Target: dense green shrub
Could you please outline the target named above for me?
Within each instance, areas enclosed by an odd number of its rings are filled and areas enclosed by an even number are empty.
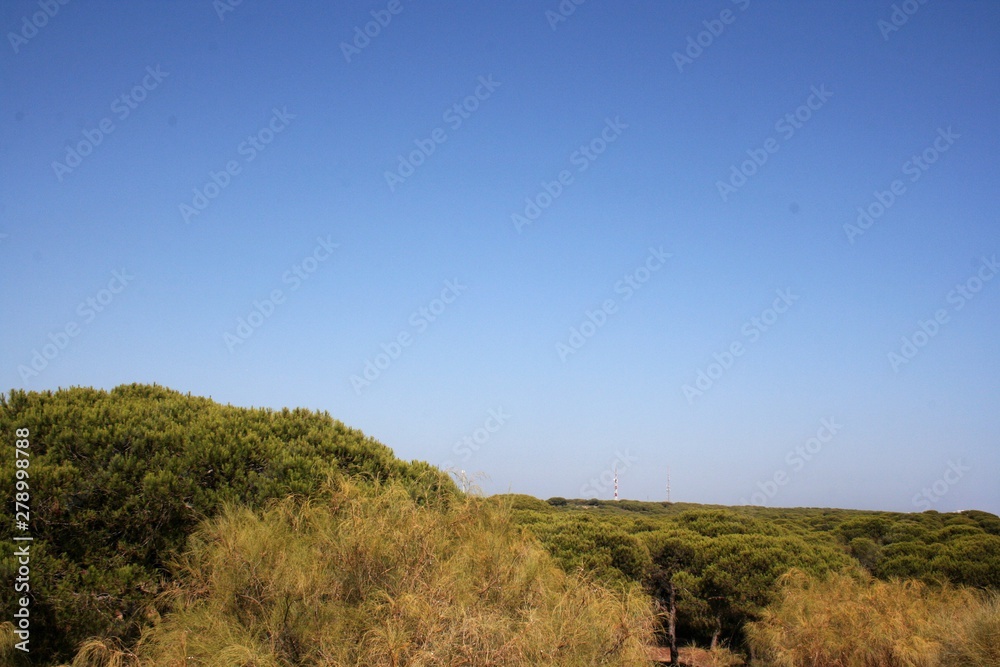
[[[563,516],[551,521],[542,521],[531,525],[532,531],[566,571],[584,570],[608,582],[641,581],[650,563],[648,551],[638,539],[619,526],[606,521],[601,521],[585,515]]]

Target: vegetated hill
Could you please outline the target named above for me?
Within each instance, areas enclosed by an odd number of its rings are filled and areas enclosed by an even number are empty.
[[[691,504],[553,498],[546,502],[525,496],[510,496],[516,520],[535,534],[567,570],[586,569],[611,582],[643,581],[659,608],[675,615],[677,636],[706,643],[725,639],[731,646],[744,647],[746,625],[761,618],[762,611],[777,600],[779,579],[792,568],[821,579],[835,572],[863,569],[878,579],[914,579],[934,586],[944,583],[1000,592],[1000,518],[981,510],[947,514],[930,511],[919,514],[812,508],[727,507]]]
[[[302,409],[280,411],[231,407],[156,386],[132,384],[105,391],[79,387],[51,392],[14,391],[0,398],[0,430],[9,445],[0,468],[0,489],[15,488],[13,445],[15,429],[29,428],[31,569],[32,657],[39,662],[69,659],[79,642],[92,636],[115,636],[128,640],[136,638],[150,602],[163,590],[168,562],[175,558],[200,520],[214,515],[228,502],[259,508],[272,499],[315,493],[331,476],[346,475],[402,482],[418,502],[453,497],[459,492],[447,476],[424,462],[401,462],[387,447],[325,414]],[[15,574],[13,502],[5,502],[0,517],[0,580],[11,582]],[[3,595],[0,614],[12,618],[14,596]]]
[[[620,626],[609,652],[600,636],[590,645],[618,665],[625,635],[631,642],[642,630],[650,605],[659,613],[661,637],[706,643],[721,640],[742,651],[748,648],[746,628],[757,628],[756,644],[762,654],[799,650],[810,635],[811,618],[799,625],[800,610],[842,575],[861,582],[844,603],[877,614],[865,600],[896,596],[865,581],[900,577],[928,583],[928,590],[943,582],[985,590],[1000,590],[1000,519],[983,511],[955,515],[502,497],[477,506],[444,473],[422,462],[404,463],[390,449],[320,412],[301,410],[242,409],[148,385],[122,386],[108,392],[82,388],[40,393],[15,391],[0,397],[0,431],[12,442],[17,428],[29,428],[31,530],[32,664],[56,664],[70,659],[79,643],[91,637],[116,638],[88,644],[89,655],[98,659],[108,647],[131,647],[144,626],[148,631],[153,620],[163,618],[150,640],[163,649],[168,663],[190,624],[206,623],[204,655],[228,637],[245,638],[232,645],[240,650],[263,631],[268,643],[249,647],[260,655],[297,655],[316,643],[363,638],[381,647],[380,663],[399,664],[398,655],[417,655],[439,625],[453,629],[461,647],[471,626],[447,625],[459,619],[434,606],[450,595],[471,605],[469,591],[486,593],[505,579],[516,584],[546,587],[564,598],[553,607],[547,601],[519,619],[516,604],[483,609],[483,630],[501,644],[519,627],[534,627],[536,641],[557,643],[552,664],[573,664],[565,643],[579,641],[559,632],[575,627],[561,610],[574,608],[581,587],[603,581],[582,594],[612,610]],[[306,562],[279,559],[277,547],[259,549],[254,535],[290,534],[312,522],[327,528],[290,546],[288,553],[314,554],[330,547],[350,550],[354,539],[367,540],[369,552],[324,560],[323,569],[344,567],[341,582],[329,589],[305,583]],[[974,612],[945,638],[982,636],[984,651],[999,651],[1000,604],[995,599],[968,607]],[[331,492],[354,508],[349,514],[298,515],[284,510],[268,513],[271,502],[329,501],[331,490],[347,488],[349,478],[388,494]],[[10,582],[18,565],[13,557],[13,503],[5,503],[0,525],[0,576]],[[430,599],[398,587],[389,563],[433,574]],[[524,561],[524,569],[509,569],[505,554],[536,554],[535,536],[571,578],[561,580],[535,555]],[[368,618],[342,633],[325,634],[309,615]],[[0,485],[13,489],[17,469],[12,455],[0,463]],[[366,600],[338,596],[355,584],[373,586]],[[11,637],[9,623],[0,623],[0,660]],[[457,552],[474,561],[434,570]],[[509,518],[534,537],[523,541],[508,530]],[[211,589],[224,581],[210,577],[219,572],[243,588]],[[0,596],[3,616],[13,614],[13,596]],[[331,542],[331,526],[345,529],[342,542]],[[517,644],[520,656],[529,657],[537,644]],[[507,542],[481,546],[502,530]],[[808,579],[788,580],[788,570],[798,570]],[[259,597],[272,582],[280,595]],[[979,600],[962,592],[948,600]],[[393,509],[409,517],[395,525]],[[260,618],[244,606],[260,603]]]

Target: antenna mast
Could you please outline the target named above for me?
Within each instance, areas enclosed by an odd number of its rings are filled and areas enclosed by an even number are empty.
[[[671,502],[671,497],[670,474],[670,470],[668,465],[667,470],[666,496],[666,500],[668,503]]]
[[[619,500],[618,489],[618,477],[617,466],[615,466],[614,471],[614,500],[617,501]]]

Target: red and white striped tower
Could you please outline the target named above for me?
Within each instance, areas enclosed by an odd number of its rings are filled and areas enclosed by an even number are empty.
[[[617,501],[619,500],[618,491],[618,479],[617,466],[615,466],[614,471],[614,500]]]

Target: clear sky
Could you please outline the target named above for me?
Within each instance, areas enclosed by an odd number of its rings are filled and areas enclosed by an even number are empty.
[[[34,389],[153,382],[236,405],[319,408],[391,446],[399,456],[464,469],[487,491],[608,499],[616,460],[623,498],[663,500],[669,469],[673,501],[947,511],[976,508],[1000,513],[1000,307],[996,190],[1000,149],[1000,4],[990,1],[823,2],[389,1],[336,3],[251,0],[115,3],[10,0],[0,8],[0,267],[0,387]]]

